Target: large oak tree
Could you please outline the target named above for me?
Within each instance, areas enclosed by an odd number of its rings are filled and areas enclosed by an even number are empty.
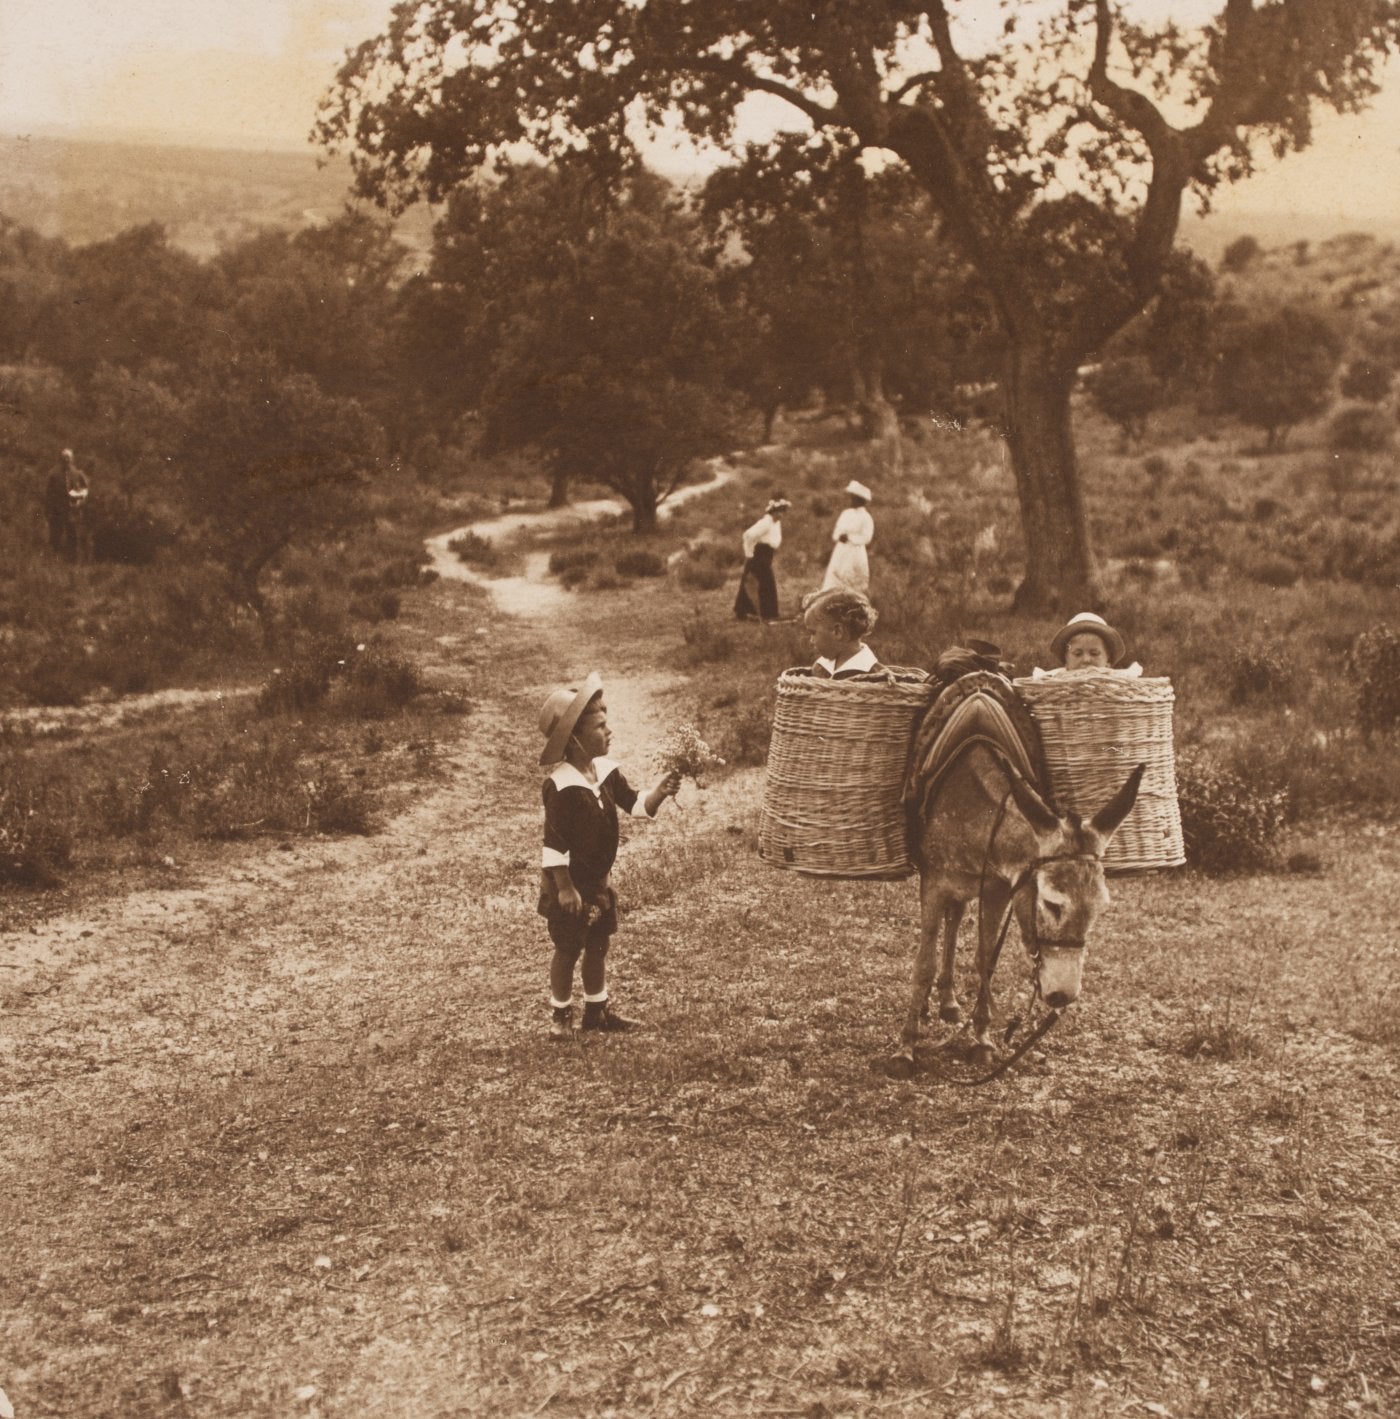
[[[777,96],[820,137],[894,154],[928,192],[948,234],[982,277],[1007,339],[1001,386],[1027,550],[1026,575],[1017,598],[1024,607],[1077,609],[1098,593],[1072,436],[1069,398],[1079,364],[1152,300],[1175,239],[1183,194],[1245,175],[1256,143],[1286,154],[1309,143],[1314,105],[1353,110],[1375,91],[1375,65],[1400,39],[1400,0],[1222,0],[1213,21],[1197,27],[1141,16],[1113,0],[696,0],[402,0],[385,32],[350,52],[320,118],[321,137],[351,146],[363,192],[394,203],[419,194],[438,199],[513,143],[548,153],[585,147],[607,163],[625,159],[639,124],[677,111],[690,133],[734,149],[739,108],[750,95]]]

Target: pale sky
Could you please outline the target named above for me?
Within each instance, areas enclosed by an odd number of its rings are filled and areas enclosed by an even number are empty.
[[[346,47],[381,30],[389,14],[392,0],[0,0],[0,133],[70,131],[89,136],[255,148],[305,149],[317,105]],[[1231,191],[1220,204],[1231,211],[1336,215],[1345,225],[1380,222],[1400,226],[1400,66],[1392,62],[1383,94],[1371,110],[1357,117],[1320,117],[1316,145]],[[1191,23],[1216,10],[1220,0],[1139,0],[1139,10]],[[993,6],[979,12],[1000,23]]]

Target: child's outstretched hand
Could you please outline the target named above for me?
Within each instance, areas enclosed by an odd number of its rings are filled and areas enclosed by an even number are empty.
[[[673,769],[665,774],[659,782],[657,788],[663,797],[674,797],[678,794],[682,780],[681,771]]]

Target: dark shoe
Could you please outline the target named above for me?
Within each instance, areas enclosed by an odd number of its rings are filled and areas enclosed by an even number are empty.
[[[549,1032],[550,1041],[559,1042],[566,1041],[572,1038],[574,1013],[572,1006],[552,1008],[552,1016]]]
[[[641,1028],[640,1022],[619,1014],[611,1009],[609,1002],[585,1002],[581,1026],[584,1031],[624,1032]]]

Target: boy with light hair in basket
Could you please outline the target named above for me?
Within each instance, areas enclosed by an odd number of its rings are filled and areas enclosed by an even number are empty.
[[[643,797],[629,784],[620,767],[606,756],[611,740],[601,678],[594,672],[578,688],[556,689],[547,698],[539,714],[539,728],[546,741],[539,763],[552,769],[543,786],[544,837],[538,911],[545,919],[554,950],[550,971],[551,1040],[563,1041],[573,1037],[573,975],[581,955],[584,1001],[581,1030],[615,1032],[635,1029],[639,1023],[610,1009],[605,962],[611,939],[617,928],[617,896],[609,882],[619,843],[618,809],[635,817],[654,818],[662,803],[680,789],[680,773],[669,772]]]

